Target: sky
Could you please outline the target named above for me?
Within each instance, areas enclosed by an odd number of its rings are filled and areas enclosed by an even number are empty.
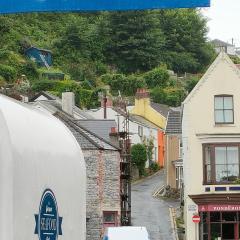
[[[227,42],[232,43],[232,38],[234,43],[234,44],[240,48],[240,0],[211,0],[211,6],[210,8],[206,8],[202,10],[203,14],[209,19],[208,25],[209,29],[209,32],[208,37],[212,40],[216,38]]]

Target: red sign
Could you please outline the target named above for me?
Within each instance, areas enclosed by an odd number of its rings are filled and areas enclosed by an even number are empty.
[[[226,204],[222,205],[214,204],[210,204],[208,205],[199,205],[198,208],[199,212],[229,212],[240,211],[240,205],[228,205]]]
[[[196,215],[195,214],[192,218],[192,221],[195,223],[199,223],[200,221],[200,216]]]

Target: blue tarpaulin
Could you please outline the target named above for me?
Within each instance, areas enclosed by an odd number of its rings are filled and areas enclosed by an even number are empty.
[[[132,10],[155,9],[178,8],[187,8],[206,7],[210,7],[210,0],[0,0],[0,13],[7,13],[30,12],[35,12],[58,11],[88,11],[111,10]]]

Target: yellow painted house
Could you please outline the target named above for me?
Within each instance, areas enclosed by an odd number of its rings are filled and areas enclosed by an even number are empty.
[[[164,105],[153,103],[150,102],[149,92],[145,89],[138,89],[136,94],[135,101],[135,105],[131,111],[129,112],[132,114],[138,115],[143,117],[157,126],[162,129],[165,129],[166,125],[167,116],[168,108]]]
[[[157,140],[158,144],[157,149],[158,147],[158,160],[159,166],[164,167],[165,151],[165,142],[164,131],[165,131],[169,107],[165,105],[156,103],[152,103],[150,100],[149,93],[146,89],[138,89],[135,98],[135,105],[131,111],[130,110],[130,114],[140,116],[159,127]]]

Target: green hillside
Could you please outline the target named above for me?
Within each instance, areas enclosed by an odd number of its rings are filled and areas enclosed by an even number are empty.
[[[153,100],[177,106],[186,95],[186,90],[190,90],[198,78],[194,77],[184,81],[170,77],[166,69],[170,69],[179,74],[188,73],[194,74],[203,72],[211,62],[214,56],[214,52],[211,45],[207,41],[206,36],[207,32],[206,21],[197,10],[164,10],[160,11],[149,11],[81,13],[41,13],[0,16],[0,38],[1,42],[0,53],[0,86],[15,82],[23,73],[30,82],[30,91],[46,90],[54,92],[59,95],[62,91],[71,90],[75,91],[78,104],[82,107],[91,107],[98,104],[97,95],[106,84],[111,86],[111,94],[117,94],[119,89],[124,96],[132,96],[138,87],[148,87],[151,91]],[[40,68],[25,56],[24,52],[30,45],[51,50],[53,55],[53,65],[50,69]],[[65,72],[65,81],[43,79],[42,72]]]

